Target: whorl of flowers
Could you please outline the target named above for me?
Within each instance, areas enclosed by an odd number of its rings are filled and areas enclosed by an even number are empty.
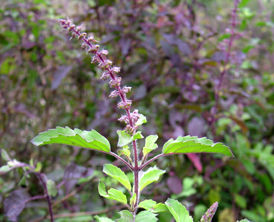
[[[100,49],[100,45],[99,45],[97,40],[95,40],[93,35],[87,35],[87,33],[81,31],[80,27],[75,25],[70,19],[60,19],[59,22],[64,29],[68,31],[68,32],[73,38],[77,38],[82,41],[81,48],[85,50],[91,57],[91,63],[97,63],[100,68],[101,68],[103,72],[100,78],[104,80],[109,80],[110,87],[114,88],[110,95],[111,98],[119,96],[121,100],[118,104],[118,108],[125,110],[126,114],[121,116],[118,120],[126,124],[126,129],[129,133],[134,134],[137,129],[136,123],[140,116],[138,113],[138,110],[130,111],[132,103],[132,100],[127,99],[126,94],[131,91],[131,87],[124,86],[123,88],[121,85],[121,77],[117,75],[120,71],[120,67],[114,66],[112,65],[112,61],[107,58],[108,51],[104,49]]]

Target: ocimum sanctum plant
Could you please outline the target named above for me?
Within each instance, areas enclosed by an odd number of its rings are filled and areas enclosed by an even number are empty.
[[[103,72],[100,79],[109,80],[109,85],[113,90],[110,95],[111,98],[120,97],[118,108],[124,110],[124,114],[118,120],[126,124],[125,129],[117,131],[118,137],[118,141],[117,146],[119,147],[118,154],[112,152],[109,141],[94,129],[90,131],[76,129],[72,129],[68,127],[58,127],[41,133],[32,140],[33,144],[39,146],[50,144],[63,144],[81,147],[90,149],[105,153],[113,156],[127,166],[128,170],[133,172],[134,177],[133,184],[125,173],[117,166],[110,164],[105,164],[103,168],[103,172],[117,181],[126,188],[126,192],[113,188],[107,188],[103,182],[99,182],[98,188],[99,194],[105,198],[121,202],[127,210],[123,210],[119,212],[120,218],[115,220],[120,222],[139,221],[157,221],[157,214],[164,211],[170,212],[177,222],[187,222],[193,220],[184,206],[176,200],[172,199],[168,199],[165,203],[156,203],[156,201],[150,199],[144,200],[141,195],[144,188],[152,183],[157,182],[165,172],[155,166],[149,166],[151,163],[159,158],[170,155],[189,153],[218,153],[232,157],[232,153],[228,147],[221,143],[215,143],[206,138],[199,138],[192,136],[179,137],[176,139],[170,139],[163,145],[161,153],[151,158],[149,154],[158,148],[157,141],[158,135],[149,135],[144,138],[141,131],[137,128],[147,122],[146,117],[136,110],[132,111],[132,101],[127,98],[127,94],[132,88],[121,85],[121,78],[118,74],[120,70],[120,67],[113,66],[112,61],[107,58],[108,51],[100,48],[100,46],[92,35],[88,35],[81,31],[80,27],[75,26],[70,19],[64,20],[63,19],[58,21],[63,28],[69,32],[71,36],[79,39],[82,43],[81,47],[85,50],[92,56],[91,63],[97,63]],[[211,221],[218,205],[216,202],[212,206],[201,219],[201,221]],[[96,216],[97,221],[112,221],[110,218]],[[138,148],[138,140],[145,139],[145,144],[143,148]]]

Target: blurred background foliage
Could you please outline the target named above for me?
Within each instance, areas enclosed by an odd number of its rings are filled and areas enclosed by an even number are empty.
[[[90,57],[81,50],[77,41],[68,39],[56,22],[57,18],[70,17],[77,24],[81,24],[88,33],[94,33],[104,47],[109,50],[111,59],[120,67],[124,83],[133,87],[132,99],[135,107],[148,118],[149,122],[143,129],[144,135],[159,134],[161,144],[169,138],[186,135],[206,136],[216,141],[221,141],[231,147],[237,158],[229,159],[216,155],[199,155],[177,156],[159,160],[159,167],[168,171],[161,183],[144,191],[145,197],[164,202],[170,195],[184,203],[194,215],[195,221],[214,201],[219,201],[219,208],[214,221],[228,222],[245,217],[256,222],[274,221],[274,201],[273,196],[274,162],[273,148],[274,136],[274,56],[273,52],[274,20],[274,2],[269,0],[243,0],[238,4],[237,21],[229,61],[226,61],[227,46],[232,35],[231,15],[234,5],[234,1],[212,0],[131,0],[5,0],[0,3],[0,148],[6,150],[10,156],[24,162],[42,162],[42,171],[59,186],[58,194],[54,198],[54,211],[57,215],[66,212],[90,212],[100,210],[111,215],[116,203],[104,201],[97,193],[97,183],[100,177],[107,183],[114,183],[99,173],[103,164],[114,159],[86,150],[61,146],[36,148],[29,141],[41,131],[58,126],[68,126],[83,129],[95,129],[110,139],[112,150],[116,149],[117,137],[116,130],[124,127],[116,120],[120,114],[116,107],[116,101],[108,99],[109,91],[107,84],[98,79],[100,72],[90,61]],[[16,191],[32,196],[42,192],[36,177],[27,177],[21,170],[0,176],[0,220],[4,222],[4,200]],[[17,220],[22,221],[43,221],[48,213],[45,201],[35,201],[28,204]],[[78,216],[74,221],[91,221],[89,216]],[[57,221],[73,221],[60,217]],[[161,221],[170,221],[161,214]],[[223,81],[220,73],[226,70]],[[0,165],[4,165],[4,160],[0,158]]]

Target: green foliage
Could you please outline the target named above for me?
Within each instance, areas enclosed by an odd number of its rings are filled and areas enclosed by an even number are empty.
[[[137,214],[135,221],[137,222],[141,222],[145,221],[150,222],[157,222],[156,214],[153,213],[149,211],[141,211],[141,212]]]
[[[131,186],[130,182],[128,178],[123,171],[119,168],[111,164],[105,164],[103,170],[103,172],[107,174],[109,176],[115,179],[119,182],[130,191],[131,191]]]
[[[157,182],[160,178],[165,172],[166,171],[158,169],[155,165],[155,167],[151,167],[146,171],[141,174],[139,186],[140,191],[142,191],[145,187],[154,182]]]
[[[109,189],[108,192],[106,191],[105,184],[101,182],[100,182],[98,186],[98,188],[99,194],[103,197],[111,200],[115,200],[124,204],[127,204],[127,199],[125,194],[123,194],[123,192],[119,190],[112,188]]]
[[[158,136],[156,135],[151,135],[147,137],[146,136],[145,142],[145,146],[143,148],[143,156],[145,156],[152,151],[158,147],[158,144],[157,146],[156,142],[158,138]]]
[[[75,129],[73,130],[68,127],[62,128],[64,127],[58,127],[55,129],[50,129],[47,131],[41,133],[37,136],[33,138],[31,142],[35,145],[38,146],[49,144],[64,144],[68,145],[75,146],[97,150],[99,151],[110,152],[110,145],[107,139],[96,131],[94,130],[90,131]]]
[[[232,152],[230,151],[229,147],[228,147],[221,143],[214,143],[210,140],[206,138],[200,138],[193,136],[186,136],[184,137],[179,137],[175,140],[171,139],[166,142],[163,147],[163,151],[161,151],[165,154],[174,153],[203,153],[201,152],[210,153],[220,153],[224,155],[231,156],[233,156]]]
[[[168,209],[173,216],[176,222],[193,222],[193,218],[189,215],[189,213],[185,207],[180,203],[176,200],[172,199],[168,199],[165,203]]]
[[[128,95],[134,99],[134,106],[147,116],[141,115],[136,124],[143,129],[132,136],[127,130],[118,143],[117,151],[115,133],[122,124],[112,121],[118,117],[114,103],[106,101],[107,85],[94,79],[101,73],[95,65],[90,65],[90,59],[77,45],[77,40],[69,43],[53,21],[62,17],[59,5],[47,0],[10,0],[1,2],[0,17],[1,21],[0,28],[0,147],[7,151],[1,150],[0,167],[0,221],[29,221],[33,216],[47,221],[46,199],[33,200],[40,204],[25,207],[28,198],[44,195],[44,189],[35,175],[45,175],[48,192],[52,197],[53,211],[58,217],[68,213],[67,209],[78,209],[73,218],[57,218],[56,221],[118,221],[115,213],[111,219],[105,217],[75,216],[86,212],[112,209],[113,201],[104,202],[95,192],[94,181],[103,180],[107,187],[113,187],[117,179],[103,176],[100,166],[114,161],[113,157],[97,155],[79,147],[106,152],[111,155],[115,151],[135,168],[132,140],[138,139],[137,144],[140,166],[152,158],[157,147],[155,134],[159,135],[158,141],[159,147],[168,138],[175,139],[161,156],[170,155],[172,150],[186,155],[158,159],[157,166],[169,172],[162,178],[163,182],[140,195],[142,208],[156,214],[159,222],[171,221],[171,215],[164,204],[152,200],[164,202],[167,196],[186,202],[194,209],[195,222],[200,219],[208,204],[219,200],[220,208],[214,220],[227,221],[245,217],[252,221],[264,222],[273,220],[273,183],[274,179],[273,130],[273,108],[274,102],[272,61],[273,49],[273,20],[270,15],[273,10],[273,1],[259,1],[241,0],[236,11],[236,27],[233,35],[231,21],[233,6],[237,1],[210,0],[186,1],[127,1],[95,0],[66,2],[66,14],[102,40],[102,46],[108,50],[113,63],[121,66],[122,74],[128,85],[136,88]],[[81,129],[94,128],[104,135],[108,135],[109,142],[96,138],[91,142],[74,130],[75,136],[65,136],[60,134],[55,138],[47,137],[50,143],[62,137],[60,144],[78,146],[72,149],[65,146],[60,149],[34,149],[28,141],[40,131],[58,126],[74,126]],[[212,138],[214,142],[221,141],[233,150],[236,158],[214,158],[222,155],[205,156],[198,146],[205,147],[203,142],[190,147],[184,142],[177,142],[179,135],[187,135]],[[128,177],[131,192],[126,192],[132,210],[137,200],[134,190],[134,174],[127,171],[129,167],[121,167]],[[212,142],[208,151],[213,153],[215,148],[230,156],[230,151],[218,143],[216,147]],[[232,38],[229,61],[225,62],[229,43]],[[226,72],[222,86],[218,89],[222,71]],[[197,138],[193,141],[203,141],[207,139]],[[200,154],[190,155],[189,150]],[[13,192],[22,188],[25,192]],[[120,167],[121,162],[112,163]],[[148,126],[142,126],[149,119]],[[201,169],[196,170],[197,162]],[[117,209],[124,204],[119,202]],[[147,137],[143,140],[142,132]],[[110,143],[113,147],[110,153]],[[109,211],[108,216],[114,213]],[[13,213],[13,218],[8,217]]]

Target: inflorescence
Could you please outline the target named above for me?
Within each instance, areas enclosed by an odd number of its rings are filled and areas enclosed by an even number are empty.
[[[127,99],[126,94],[131,91],[131,87],[126,86],[122,87],[121,82],[122,78],[118,74],[120,71],[120,67],[113,66],[111,60],[107,59],[108,51],[104,49],[100,49],[100,45],[99,45],[97,40],[95,40],[93,35],[87,35],[87,33],[81,31],[80,26],[75,26],[70,19],[60,19],[59,22],[64,29],[68,31],[73,38],[77,38],[82,41],[81,48],[85,50],[92,58],[90,63],[97,63],[99,67],[103,70],[101,77],[101,79],[105,80],[109,80],[109,86],[115,89],[115,90],[111,92],[110,97],[113,98],[119,96],[121,100],[118,104],[118,108],[126,110],[126,115],[122,115],[118,120],[126,124],[126,129],[130,134],[134,134],[138,127],[136,123],[140,117],[138,110],[130,111],[132,103],[132,100]]]

